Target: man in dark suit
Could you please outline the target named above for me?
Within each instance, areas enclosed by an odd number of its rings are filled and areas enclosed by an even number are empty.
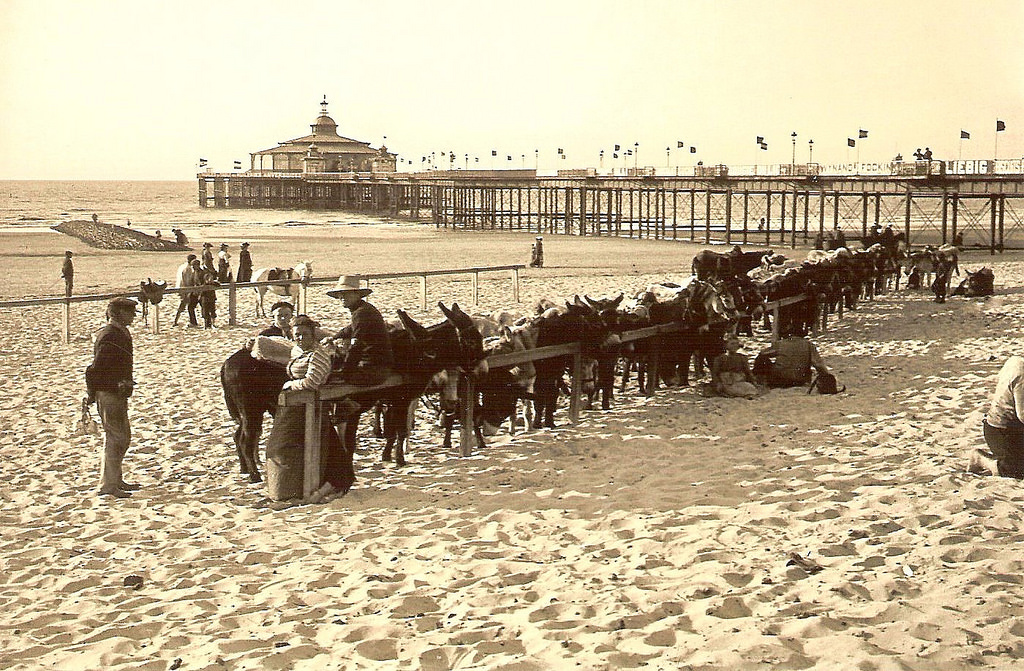
[[[128,399],[132,394],[134,385],[133,374],[133,347],[132,338],[128,328],[136,317],[137,303],[127,298],[116,298],[109,302],[106,314],[108,323],[95,334],[94,359],[86,370],[87,404],[97,403],[98,412],[105,432],[104,450],[102,458],[99,494],[125,499],[131,495],[131,490],[138,489],[138,485],[126,483],[123,478],[122,461],[129,447],[131,434],[128,413]]]
[[[340,299],[351,314],[351,324],[334,335],[335,340],[349,341],[341,371],[341,377],[347,383],[364,386],[380,384],[386,379],[393,365],[393,355],[387,326],[381,314],[375,307],[363,299],[373,291],[367,287],[361,287],[358,277],[342,276],[334,289],[327,292],[329,296]]]

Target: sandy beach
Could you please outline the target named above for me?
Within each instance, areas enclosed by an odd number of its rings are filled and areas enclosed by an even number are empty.
[[[163,305],[163,334],[134,325],[136,389],[130,408],[133,436],[124,469],[143,488],[125,501],[96,496],[101,437],[68,435],[84,390],[83,370],[91,358],[90,333],[102,325],[102,303],[74,308],[72,343],[59,341],[59,308],[0,308],[7,337],[0,353],[7,380],[0,416],[0,604],[0,667],[7,669],[504,669],[913,669],[1016,668],[1024,654],[1024,628],[1012,616],[1024,603],[1020,482],[966,473],[966,452],[982,442],[981,420],[999,368],[1008,355],[1019,354],[1024,317],[1024,255],[971,252],[961,258],[962,269],[995,268],[996,297],[933,303],[926,292],[900,291],[860,305],[815,340],[847,392],[834,396],[808,395],[804,389],[775,390],[756,400],[704,398],[693,387],[640,396],[633,385],[608,412],[588,411],[574,427],[560,409],[557,429],[494,437],[470,458],[440,449],[440,432],[421,410],[405,468],[380,463],[381,443],[362,428],[355,488],[331,503],[273,510],[264,488],[240,477],[218,376],[220,363],[260,327],[249,295],[241,302],[240,325],[228,328],[223,297],[215,330],[169,328],[176,297]],[[525,263],[533,235],[437,231],[429,226],[398,223],[384,227],[210,227],[187,231],[193,244],[251,242],[256,266],[285,266],[309,258],[316,276]],[[522,272],[522,311],[538,299],[633,294],[652,281],[683,279],[699,244],[545,236],[546,268]],[[76,251],[76,293],[126,290],[147,277],[171,280],[183,254],[103,251],[54,233],[0,234],[2,299],[59,294],[62,250]],[[509,276],[498,272],[481,278],[479,306],[472,306],[469,277],[430,279],[429,297],[479,312],[512,306]],[[416,279],[374,282],[371,300],[389,317],[399,307],[427,325],[443,318],[437,308],[420,311]],[[310,313],[328,325],[342,327],[345,313],[320,285],[310,291]],[[768,343],[769,333],[757,330],[741,350],[751,358]]]

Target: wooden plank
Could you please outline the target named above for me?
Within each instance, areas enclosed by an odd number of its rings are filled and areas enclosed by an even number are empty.
[[[578,424],[581,403],[582,385],[582,355],[578,353],[573,355],[572,374],[572,378],[569,413],[570,420],[573,425]]]
[[[460,403],[460,455],[464,457],[471,456],[473,451],[473,443],[475,436],[474,429],[475,392],[472,377],[464,374],[459,376],[458,391]]]
[[[322,406],[314,391],[312,400],[305,404],[305,439],[304,462],[303,494],[306,499],[319,488],[321,475],[320,467],[321,457],[321,431],[323,418]]]

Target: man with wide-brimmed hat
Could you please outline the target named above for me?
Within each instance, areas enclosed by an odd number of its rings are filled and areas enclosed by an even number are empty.
[[[203,245],[203,250],[201,260],[202,269],[216,273],[217,270],[214,264],[212,249],[212,244],[206,241]]]
[[[373,291],[367,287],[362,287],[359,278],[354,276],[341,276],[335,288],[326,292],[329,296],[340,299],[351,314],[351,323],[334,336],[335,340],[349,341],[341,371],[342,379],[347,383],[359,385],[373,385],[382,383],[388,375],[393,364],[393,355],[387,326],[380,312],[363,299]]]
[[[128,327],[134,321],[138,304],[134,300],[121,297],[109,301],[106,313],[108,323],[95,334],[94,360],[86,369],[87,406],[95,401],[105,434],[99,489],[100,494],[123,498],[130,496],[130,490],[138,489],[137,485],[126,483],[123,478],[122,462],[130,443],[130,425],[128,415],[128,399],[132,394],[134,385],[133,374],[133,343]]]

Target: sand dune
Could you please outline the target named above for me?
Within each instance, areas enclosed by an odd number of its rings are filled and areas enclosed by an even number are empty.
[[[129,500],[97,498],[99,437],[68,435],[90,353],[89,332],[101,324],[100,306],[75,310],[73,343],[62,346],[55,331],[60,312],[51,308],[1,310],[9,335],[0,353],[8,378],[0,416],[0,567],[0,667],[15,669],[621,669],[725,669],[800,668],[912,669],[1013,668],[1024,654],[1024,629],[1013,616],[1021,606],[1021,483],[965,473],[965,451],[980,442],[980,420],[996,374],[1006,356],[1019,352],[1024,296],[1006,291],[994,298],[931,303],[923,293],[900,292],[860,306],[817,340],[847,391],[832,398],[781,389],[753,401],[701,397],[694,388],[666,390],[649,399],[631,390],[616,399],[613,412],[584,412],[580,424],[549,430],[498,436],[468,459],[440,449],[440,434],[422,410],[404,470],[379,462],[380,444],[363,428],[355,489],[326,505],[272,509],[263,487],[241,479],[217,376],[219,365],[257,326],[250,318],[237,328],[135,330],[138,387],[130,409],[134,433],[126,471],[144,487]],[[547,245],[552,268],[523,273],[523,304],[542,296],[609,295],[667,277],[673,261],[685,269],[690,247],[676,246],[643,259],[648,243],[554,239]],[[376,282],[373,301],[385,310],[418,305],[417,282]],[[432,233],[449,255],[463,248],[467,259],[492,244],[479,235]],[[995,260],[997,290],[1024,284],[1024,263],[1010,258]],[[508,305],[508,279],[495,277],[481,284],[481,309]],[[432,280],[431,297],[470,303],[469,281]],[[340,327],[343,312],[321,289],[311,292],[311,313]],[[387,262],[389,246],[373,239],[360,244],[364,269]],[[298,239],[264,244],[284,259],[301,257]],[[768,341],[759,331],[743,348],[750,356]],[[441,313],[412,309],[413,317],[432,324]],[[993,259],[966,256],[971,270]]]

